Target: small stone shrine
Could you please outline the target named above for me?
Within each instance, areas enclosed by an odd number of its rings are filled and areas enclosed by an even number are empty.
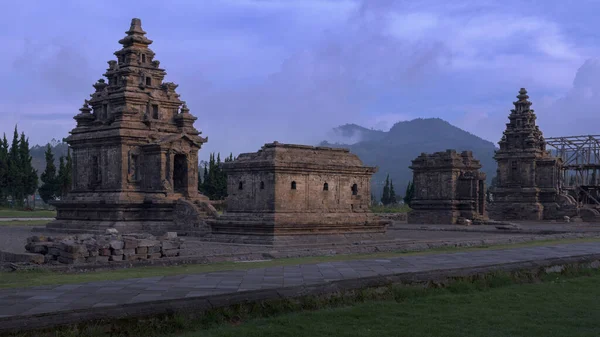
[[[223,168],[227,174],[227,185],[228,195],[226,212],[215,220],[210,220],[213,236],[227,236],[248,241],[274,242],[278,237],[315,234],[322,238],[326,234],[381,233],[385,231],[386,221],[376,219],[370,210],[370,177],[378,170],[374,167],[366,167],[357,156],[344,149],[285,144],[274,142],[263,146],[258,152],[241,154],[235,161],[223,163]]]
[[[196,119],[176,92],[177,84],[163,81],[166,73],[155,58],[155,54],[148,46],[153,42],[146,37],[140,19],[133,19],[125,37],[118,42],[124,47],[114,53],[118,59],[108,61],[108,69],[104,75],[108,81],[101,79],[94,85],[95,91],[74,118],[77,124],[66,140],[72,151],[73,186],[67,197],[54,203],[57,209],[57,219],[47,225],[48,229],[59,231],[102,231],[112,226],[123,233],[140,231],[159,232],[206,225],[201,218],[215,209],[206,202],[208,198],[198,194],[198,151],[207,140],[193,125]]]
[[[465,151],[459,154],[454,150],[448,150],[444,152],[439,152],[432,154],[423,153],[412,162],[413,178],[415,196],[410,205],[412,209],[408,214],[407,221],[412,224],[456,224],[467,220],[474,221],[475,223],[487,220],[486,208],[485,173],[479,171],[482,167],[479,161],[474,159],[471,151]]]
[[[491,189],[493,200],[489,208],[490,217],[496,220],[528,220],[561,219],[566,215],[574,217],[577,213],[577,208],[572,199],[560,193],[560,178],[562,159],[553,156],[546,149],[546,142],[536,123],[536,116],[533,109],[530,109],[531,103],[525,89],[521,88],[517,97],[518,101],[513,103],[515,108],[511,110],[506,128],[499,143],[500,149],[496,151],[495,158],[498,164],[496,186]]]

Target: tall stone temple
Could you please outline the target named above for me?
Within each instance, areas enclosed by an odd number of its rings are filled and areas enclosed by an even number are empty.
[[[182,226],[202,226],[202,215],[215,209],[206,203],[207,198],[198,193],[198,151],[206,140],[194,126],[195,119],[176,91],[177,84],[162,81],[166,74],[149,45],[153,42],[146,37],[140,19],[133,18],[126,36],[119,41],[123,48],[114,53],[117,59],[108,61],[108,69],[104,75],[107,80],[101,79],[93,85],[95,91],[75,116],[76,125],[66,140],[72,150],[73,164],[73,176],[72,189],[66,198],[55,203],[57,210],[57,220],[47,225],[48,229],[95,231],[113,227],[123,232],[172,230]]]
[[[575,210],[568,197],[560,194],[560,175],[562,162],[560,158],[552,156],[546,149],[546,142],[539,128],[536,124],[536,117],[526,90],[521,88],[510,114],[508,123],[499,144],[500,148],[496,153],[494,157],[498,164],[496,186],[491,189],[493,201],[488,208],[490,218],[498,220],[537,220],[558,218]]]

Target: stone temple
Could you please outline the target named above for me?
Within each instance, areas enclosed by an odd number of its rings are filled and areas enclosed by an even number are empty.
[[[491,189],[493,200],[489,207],[489,216],[496,220],[528,220],[559,219],[566,215],[571,216],[577,215],[577,207],[572,197],[560,193],[560,178],[562,159],[553,156],[546,149],[546,142],[542,133],[536,123],[536,117],[526,90],[521,88],[514,104],[515,108],[511,110],[506,128],[499,143],[500,149],[496,151],[495,158],[498,165],[496,186]]]
[[[471,151],[465,151],[460,154],[453,150],[448,150],[444,152],[439,152],[432,154],[423,153],[412,162],[413,180],[416,195],[410,205],[412,209],[407,216],[408,223],[417,224],[457,224],[464,220],[471,220],[475,222],[487,221],[485,181],[486,177],[485,173],[479,171],[482,167],[479,161],[474,158]]]
[[[202,218],[207,212],[214,212],[214,208],[207,203],[208,199],[198,193],[198,151],[207,140],[193,125],[196,119],[176,92],[177,84],[162,81],[166,74],[149,46],[152,42],[145,35],[140,19],[133,19],[125,37],[119,41],[123,48],[114,53],[117,59],[109,61],[105,77],[93,85],[95,91],[74,118],[77,124],[66,141],[72,149],[73,163],[73,176],[72,189],[66,198],[55,203],[57,210],[57,219],[46,226],[50,229],[70,231],[97,231],[112,227],[124,232],[138,231],[142,230],[151,232],[176,229],[188,226],[204,226]]]
[[[306,240],[316,240],[316,236],[308,237],[316,233],[320,239],[333,234],[383,233],[387,221],[377,220],[370,210],[370,178],[377,168],[364,166],[359,158],[345,149],[286,144],[275,142],[263,146],[258,152],[241,154],[236,160],[222,164],[227,174],[227,185],[228,195],[226,212],[215,220],[210,220],[213,236],[235,238],[243,242],[276,242],[279,238],[304,236]]]

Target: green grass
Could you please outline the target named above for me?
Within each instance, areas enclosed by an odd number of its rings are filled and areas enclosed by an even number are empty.
[[[411,210],[409,206],[407,205],[387,206],[380,206],[374,205],[376,206],[371,206],[371,211],[375,213],[406,213],[410,211]]]
[[[16,220],[14,221],[0,221],[0,226],[43,226],[50,222],[47,220]]]
[[[0,288],[9,288],[64,284],[69,284],[100,281],[159,276],[164,276],[210,272],[228,270],[243,270],[257,268],[303,264],[364,259],[387,258],[412,255],[420,255],[464,251],[474,251],[490,249],[500,249],[524,247],[546,246],[556,244],[591,242],[600,242],[600,238],[587,238],[585,239],[553,240],[535,241],[515,244],[478,247],[454,247],[438,248],[420,252],[384,252],[368,254],[357,254],[309,257],[277,259],[269,261],[242,263],[224,262],[209,264],[189,264],[173,266],[146,266],[112,270],[81,273],[62,273],[45,270],[28,270],[9,272],[0,272]]]
[[[198,329],[194,332],[176,335],[184,337],[199,337],[256,336],[264,337],[329,336],[333,337],[352,336],[374,337],[387,336],[400,336],[423,337],[438,336],[451,337],[474,336],[499,337],[510,336],[537,337],[568,336],[573,337],[598,336],[600,329],[600,305],[597,300],[600,295],[600,274],[567,279],[561,278],[540,284],[511,285],[498,288],[478,288],[477,283],[459,282],[446,289],[433,289],[427,290],[405,288],[396,290],[397,300],[369,301],[350,306],[307,312],[287,314],[270,318],[255,319],[237,326],[225,325],[206,330]]]
[[[23,210],[5,209],[0,209],[0,218],[54,218],[56,215],[56,211],[45,210],[27,211]]]
[[[445,287],[425,287],[421,285],[396,285],[345,292],[331,296],[309,297],[245,304],[213,310],[203,314],[194,313],[114,320],[51,330],[48,334],[39,331],[19,336],[41,336],[67,337],[82,336],[97,337],[112,336],[180,337],[275,336],[279,337],[322,336],[360,336],[364,337],[395,336],[427,337],[432,336],[456,337],[469,336],[504,337],[563,337],[596,337],[600,328],[600,305],[597,300],[600,295],[600,270],[569,268],[561,274],[540,274],[533,272],[497,273],[449,281]]]

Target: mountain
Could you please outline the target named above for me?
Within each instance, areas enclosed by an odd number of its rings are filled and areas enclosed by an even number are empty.
[[[483,167],[482,171],[486,173],[488,184],[496,173],[496,163],[493,157],[496,147],[494,143],[484,140],[449,123],[439,118],[431,118],[423,119],[419,118],[409,121],[397,122],[388,132],[372,130],[353,124],[347,124],[334,129],[333,133],[341,137],[347,135],[345,144],[340,141],[324,141],[319,145],[324,146],[349,148],[351,152],[359,156],[365,165],[380,167],[372,181],[372,191],[379,201],[381,196],[386,175],[389,174],[394,183],[396,193],[403,196],[408,181],[412,179],[412,172],[409,168],[411,161],[423,153],[430,153],[454,149],[460,152],[467,150],[473,151],[474,157],[480,161]],[[358,142],[352,142],[358,138]]]
[[[30,153],[32,157],[32,164],[35,170],[36,169],[39,177],[44,172],[46,164],[45,157],[46,145],[42,146],[40,145],[36,145],[30,148]],[[53,139],[50,143],[55,160],[55,164],[58,171],[59,161],[60,156],[67,156],[68,146],[66,143],[57,141]]]

